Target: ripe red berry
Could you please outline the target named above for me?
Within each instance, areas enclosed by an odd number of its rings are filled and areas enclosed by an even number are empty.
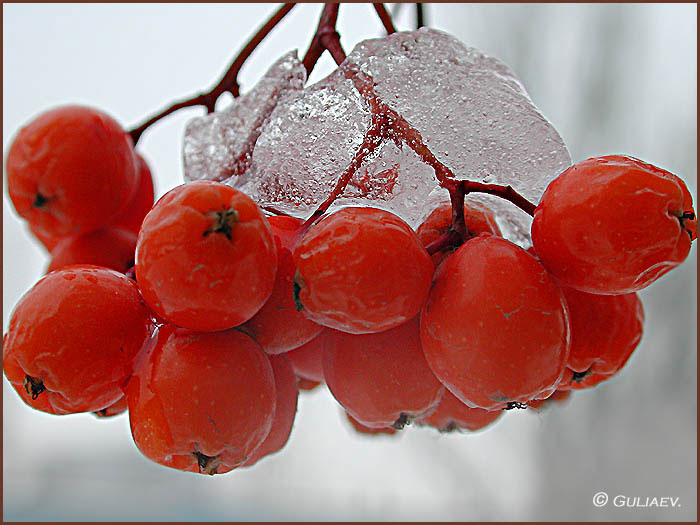
[[[393,426],[400,428],[412,419],[422,416],[436,406],[445,390],[431,371],[421,349],[418,317],[399,326],[381,333],[369,334],[351,334],[335,331],[324,332],[323,374],[329,389],[341,406],[363,425],[374,428]]]
[[[296,414],[299,390],[296,377],[289,361],[285,355],[271,355],[270,360],[274,376],[276,391],[276,405],[273,422],[269,433],[260,446],[256,449],[251,457],[243,466],[251,466],[264,457],[272,454],[281,450],[289,440]]]
[[[144,298],[151,308],[166,321],[188,329],[209,331],[224,330],[241,324],[249,319],[261,308],[272,292],[277,264],[275,245],[267,221],[255,203],[244,194],[226,185],[209,181],[197,181],[176,187],[159,200],[143,221],[137,244],[136,276]]]
[[[61,237],[55,237],[43,234],[42,232],[30,223],[26,223],[32,235],[43,244],[47,251],[51,252],[53,249],[62,239]]]
[[[365,435],[395,435],[398,431],[396,427],[390,426],[391,427],[374,428],[368,427],[359,422],[351,416],[348,412],[344,412],[347,419],[351,424],[353,428],[357,433]]]
[[[322,333],[307,343],[285,354],[288,358],[297,376],[301,377],[308,380],[322,382],[324,381],[323,370],[323,352],[325,337]]]
[[[296,309],[294,299],[294,287],[293,280],[296,272],[292,252],[298,238],[299,228],[304,222],[293,217],[273,216],[267,219],[276,243],[278,261],[276,278],[271,296],[263,306],[245,325],[245,329],[263,348],[269,354],[279,354],[303,345],[318,335],[323,327],[309,320]]]
[[[114,403],[122,396],[121,387],[131,373],[132,360],[148,340],[152,330],[149,312],[142,301],[135,283],[123,275],[108,269],[89,266],[73,266],[53,272],[42,279],[19,301],[12,315],[3,348],[3,365],[6,376],[25,402],[34,408],[56,414],[97,411]]]
[[[314,224],[303,237],[294,251],[294,258],[298,271],[296,281],[299,286],[298,299],[305,315],[319,324],[350,333],[374,333],[398,326],[416,315],[427,297],[434,269],[431,259],[410,227],[396,215],[379,209],[348,207],[331,214]]]
[[[631,157],[615,155],[589,159],[575,164],[550,183],[535,211],[532,227],[533,244],[542,264],[558,279],[569,286],[589,293],[610,294],[628,293],[642,289],[679,264],[687,257],[696,229],[695,216],[689,192],[681,180],[671,173]]]
[[[135,364],[134,372],[125,389],[133,438],[139,450],[148,458],[162,465],[181,470],[210,474],[225,473],[246,462],[269,433],[275,413],[275,381],[269,358],[251,338],[237,330],[217,332],[192,332],[166,325],[160,328],[157,342],[153,349]]]
[[[443,396],[437,407],[432,413],[417,420],[417,424],[428,425],[442,432],[451,432],[455,430],[464,430],[475,431],[484,428],[496,420],[503,414],[503,410],[487,410],[469,407],[463,403],[448,391]]]
[[[130,199],[123,209],[113,221],[113,223],[117,228],[125,229],[138,234],[144,218],[151,209],[154,203],[154,186],[151,172],[146,162],[140,154],[135,153],[136,171],[136,176],[135,189]]]
[[[571,390],[555,390],[548,398],[535,400],[528,402],[528,408],[532,409],[538,412],[545,410],[551,407],[555,404],[565,404],[571,396]]]
[[[434,209],[417,229],[416,233],[423,246],[427,246],[441,237],[448,231],[452,223],[452,207],[450,203],[440,205]],[[467,201],[464,205],[464,213],[465,223],[468,233],[473,236],[483,233],[490,233],[500,236],[501,232],[497,224],[493,213],[488,207],[477,201]],[[436,268],[455,249],[454,248],[439,251],[431,255]]]
[[[94,411],[93,413],[96,417],[101,419],[108,418],[127,412],[127,403],[126,396],[122,396],[115,402],[109,406],[100,410]]]
[[[546,396],[555,389],[563,373],[568,355],[569,331],[566,307],[562,292],[541,264],[523,249],[505,239],[487,234],[483,234],[468,240],[438,268],[430,296],[421,314],[421,339],[426,358],[436,376],[459,400],[471,407],[492,410]]]
[[[51,261],[48,267],[47,272],[71,265],[78,264],[89,264],[109,268],[124,273],[130,268],[134,266],[134,260],[136,244],[136,236],[131,232],[126,230],[110,228],[105,228],[84,234],[65,238],[58,243],[51,252]]]
[[[322,382],[309,380],[302,377],[297,377],[297,383],[300,391],[310,391],[316,389]]]
[[[571,337],[570,353],[567,363],[567,370],[558,389],[577,389],[591,387],[615,375],[627,361],[641,340],[644,321],[644,314],[642,304],[636,293],[617,295],[606,295],[590,294],[566,287],[562,287],[570,315]]]
[[[111,223],[127,202],[133,191],[136,178],[133,147],[130,137],[111,117],[95,109],[78,106],[64,106],[43,113],[19,131],[10,147],[6,160],[8,191],[17,212],[45,237],[60,237],[95,230]]]

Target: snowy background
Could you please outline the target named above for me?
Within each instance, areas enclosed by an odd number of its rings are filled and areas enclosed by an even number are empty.
[[[539,415],[529,411],[511,411],[485,433],[444,437],[429,429],[409,428],[398,436],[369,438],[354,434],[326,389],[302,394],[292,437],[284,450],[251,468],[212,478],[168,470],[141,457],[131,440],[126,416],[99,422],[89,415],[56,417],[29,410],[3,380],[3,520],[538,520],[697,520],[697,463],[697,250],[694,246],[689,261],[641,294],[648,318],[642,343],[620,376],[588,392],[575,393],[570,403]],[[575,161],[596,155],[623,152],[649,161],[682,176],[697,197],[697,13],[695,5],[483,5],[447,4],[428,6],[428,23],[504,61],[516,72],[538,107],[559,130]],[[3,152],[17,129],[37,113],[57,104],[80,103],[103,108],[129,128],[172,100],[195,93],[215,83],[232,57],[274,8],[270,5],[4,5],[3,10]],[[42,274],[49,260],[39,244],[31,239],[3,195],[3,329],[7,326],[12,307]],[[195,108],[180,112],[146,131],[138,147],[153,168],[159,196],[182,181],[182,135],[186,121],[204,110]],[[270,64],[288,50],[307,48],[322,6],[298,6],[248,61],[240,77],[242,91],[253,85]],[[370,5],[351,5],[340,8],[339,29],[346,52],[362,39],[382,36],[383,30]],[[636,498],[680,497],[678,508],[595,508],[591,498],[599,491]],[[413,28],[413,8],[405,5],[395,21],[400,30]],[[325,54],[310,80],[319,80],[332,70],[332,61]]]

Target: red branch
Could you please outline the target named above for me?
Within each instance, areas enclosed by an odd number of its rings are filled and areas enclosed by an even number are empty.
[[[334,60],[338,65],[344,61],[346,56],[340,43],[340,37],[336,29],[337,20],[339,8],[339,4],[327,3],[324,7],[315,33],[311,43],[303,59],[303,64],[309,76],[321,55],[325,50],[329,51]]]
[[[392,34],[396,32],[391,16],[387,11],[383,4],[384,3],[374,3],[373,5],[386,31],[388,35]]]
[[[218,83],[209,91],[173,104],[160,112],[129,132],[135,146],[145,130],[159,120],[183,108],[201,105],[205,106],[210,113],[214,111],[216,102],[220,95],[228,91],[236,98],[239,94],[239,88],[237,77],[243,65],[257,47],[272,30],[292,9],[296,4],[288,3],[279,8],[265,24],[254,35],[236,57]]]
[[[347,78],[352,80],[356,89],[370,107],[372,114],[372,124],[358,153],[351,163],[341,176],[331,194],[305,223],[306,228],[310,225],[328,209],[335,199],[339,197],[363,160],[385,139],[390,139],[400,147],[406,144],[427,164],[432,167],[439,184],[449,191],[452,205],[452,224],[447,233],[429,245],[429,251],[435,252],[449,244],[453,244],[458,241],[464,242],[470,235],[466,227],[463,208],[465,195],[472,192],[487,193],[508,200],[532,216],[536,206],[514,190],[511,186],[504,186],[457,179],[449,168],[437,159],[424,142],[420,133],[416,130],[399,114],[378,98],[372,78],[351,64],[342,71]]]
[[[363,142],[352,161],[339,178],[334,188],[329,196],[314,212],[307,220],[304,224],[302,230],[306,229],[325,213],[332,203],[342,194],[350,180],[362,163],[381,143],[386,134],[387,126],[387,121],[379,115],[373,115],[373,119],[372,124],[364,136]]]

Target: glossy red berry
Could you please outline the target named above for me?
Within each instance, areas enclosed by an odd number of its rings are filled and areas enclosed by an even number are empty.
[[[299,390],[296,377],[289,361],[284,354],[270,356],[270,361],[274,375],[276,391],[276,405],[273,422],[269,433],[263,442],[254,452],[250,459],[246,461],[245,466],[251,466],[264,457],[279,451],[285,446],[289,439],[297,411],[297,405]]]
[[[540,263],[523,249],[505,239],[487,234],[482,234],[467,241],[443,263],[436,273],[435,282],[421,316],[421,341],[428,363],[441,382],[461,401],[471,407],[492,410],[546,396],[555,389],[563,373],[569,350],[569,329],[565,302],[561,290]]]
[[[615,375],[627,361],[642,338],[644,315],[642,304],[636,293],[616,295],[606,295],[590,294],[566,287],[562,287],[570,314],[571,338],[571,346],[565,375],[558,389],[578,389],[591,387]]]
[[[424,415],[437,405],[444,390],[429,368],[421,349],[418,319],[414,318],[400,326],[380,333],[370,334],[351,334],[335,331],[324,332],[323,372],[329,390],[345,410],[363,425],[374,428],[393,426],[400,428],[413,419]]]
[[[319,324],[350,333],[374,333],[398,326],[416,315],[427,297],[434,269],[431,259],[410,227],[396,215],[379,209],[348,207],[324,217],[307,231],[293,253],[298,272],[297,277],[299,306],[307,317]]]
[[[118,400],[107,407],[96,411],[92,413],[97,417],[101,419],[115,417],[113,416],[119,415],[127,411],[127,403],[126,396],[121,396]]]
[[[685,260],[696,232],[695,214],[689,192],[681,180],[673,174],[632,157],[615,155],[589,159],[575,164],[550,183],[535,211],[532,227],[533,244],[542,264],[558,279],[569,286],[589,293],[610,294],[628,293],[642,289]]]
[[[43,234],[42,232],[30,223],[27,223],[28,228],[33,236],[45,247],[47,251],[51,252],[56,245],[62,240],[62,237],[55,237],[48,235]]]
[[[105,228],[84,234],[65,238],[58,243],[51,252],[51,261],[48,267],[47,272],[75,264],[89,264],[109,268],[124,273],[130,268],[134,266],[134,262],[136,243],[136,236],[128,230],[109,228]]]
[[[398,431],[396,427],[390,426],[391,427],[374,428],[368,427],[364,425],[351,416],[348,412],[344,412],[346,418],[352,426],[355,432],[359,434],[374,436],[379,435],[395,435]]]
[[[538,412],[543,411],[557,404],[563,405],[571,398],[571,390],[555,390],[549,398],[534,400],[528,402],[528,408],[532,409]]]
[[[131,374],[132,361],[148,340],[152,331],[150,313],[143,303],[135,283],[120,273],[103,268],[88,266],[73,266],[53,272],[41,279],[18,303],[12,315],[3,348],[3,365],[6,376],[25,402],[34,408],[56,414],[98,411],[114,403],[122,396],[121,387]]]
[[[269,354],[279,354],[303,345],[318,335],[323,327],[308,319],[296,309],[294,298],[294,277],[296,270],[292,254],[303,221],[292,217],[280,216],[272,216],[267,219],[276,243],[278,261],[276,278],[271,296],[258,312],[245,324],[245,329],[263,348]]]
[[[154,204],[154,186],[151,171],[145,160],[139,153],[135,153],[136,171],[136,176],[135,189],[127,203],[123,209],[113,221],[115,227],[128,230],[138,235],[143,220]]]
[[[315,389],[322,384],[318,381],[309,380],[302,377],[297,376],[297,383],[300,391],[310,391]]]
[[[290,351],[285,354],[288,358],[297,376],[313,381],[324,382],[323,369],[323,353],[325,337],[322,332],[321,334],[305,344],[297,348]]]
[[[417,229],[416,233],[423,246],[427,246],[447,233],[452,223],[452,207],[450,203],[440,205],[434,209]],[[500,236],[501,232],[492,211],[488,207],[477,201],[466,201],[464,205],[464,215],[466,228],[469,235],[473,236],[483,233],[490,233]],[[431,257],[436,267],[450,254],[457,248],[452,247],[433,253]]]
[[[417,424],[430,426],[442,432],[451,432],[457,430],[464,430],[475,431],[483,428],[491,424],[503,414],[503,410],[487,410],[469,407],[463,403],[448,391],[443,396],[436,409],[429,414],[417,420]]]
[[[19,131],[13,141],[6,158],[8,192],[18,214],[25,218],[42,236],[59,237],[87,232],[108,225],[121,211],[133,192],[136,178],[133,147],[129,136],[114,119],[98,110],[79,106],[64,106],[43,113]]]
[[[208,181],[197,181],[174,188],[159,200],[143,221],[137,244],[136,277],[145,300],[158,315],[170,323],[193,330],[214,331],[227,329],[241,324],[251,318],[270,296],[275,279],[277,260],[274,241],[266,220],[257,205],[246,195],[226,185]]]
[[[165,325],[160,330],[157,343],[150,352],[136,363],[134,373],[126,386],[126,390],[132,435],[139,450],[148,458],[162,465],[181,470],[211,474],[226,473],[247,461],[269,433],[274,418],[276,399],[275,380],[269,358],[251,338],[237,330],[217,332],[194,332]]]

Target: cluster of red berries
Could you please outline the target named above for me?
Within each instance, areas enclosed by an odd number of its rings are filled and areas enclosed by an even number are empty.
[[[266,216],[248,196],[226,185],[201,180],[174,188],[154,205],[150,173],[125,132],[110,118],[92,109],[69,107],[47,112],[18,133],[7,156],[8,187],[14,206],[52,253],[51,271],[22,298],[12,315],[3,346],[4,373],[27,405],[54,414],[93,412],[105,417],[128,410],[133,437],[140,451],[155,462],[178,469],[214,474],[249,465],[285,446],[293,426],[299,390],[325,382],[357,430],[367,433],[394,433],[411,421],[445,431],[482,429],[511,407],[541,407],[545,401],[566,399],[569,390],[587,388],[611,377],[625,364],[642,336],[643,310],[636,292],[683,261],[697,233],[690,192],[677,176],[627,156],[593,158],[569,168],[550,184],[533,214],[533,248],[527,250],[503,238],[491,210],[472,200],[463,206],[467,241],[430,248],[454,227],[452,205],[437,207],[415,231],[396,215],[382,209],[349,207],[306,221],[286,216]],[[126,240],[138,230],[138,241]]]

